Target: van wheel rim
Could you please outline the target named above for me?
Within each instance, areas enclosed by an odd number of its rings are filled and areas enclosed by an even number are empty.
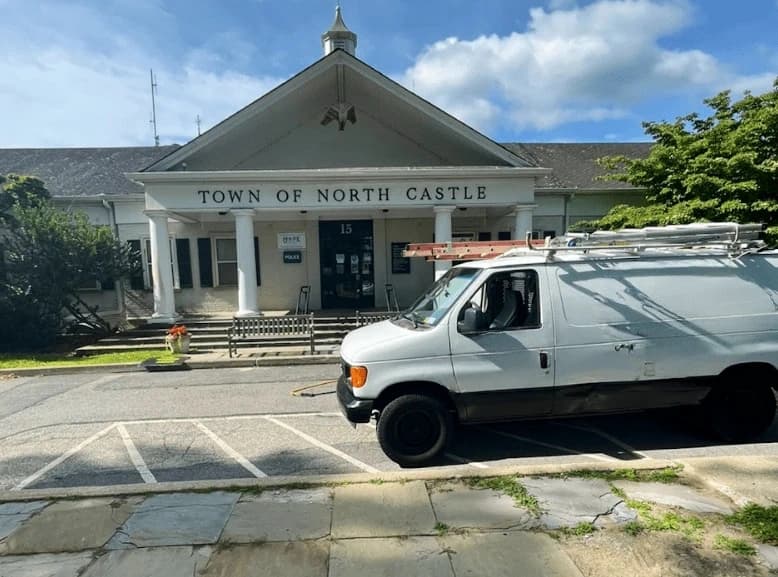
[[[440,426],[437,419],[432,415],[425,411],[413,411],[398,419],[396,429],[396,435],[401,444],[406,451],[412,454],[418,454],[424,452],[434,445],[440,433]]]

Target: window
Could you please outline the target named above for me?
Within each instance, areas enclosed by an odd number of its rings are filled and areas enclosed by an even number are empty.
[[[532,230],[532,240],[543,240],[547,237],[555,238],[556,234],[556,230]]]
[[[150,289],[153,288],[152,261],[152,256],[151,243],[149,238],[142,239],[142,254],[143,266],[144,288]],[[176,241],[173,237],[169,237],[171,261],[171,267],[175,289],[181,289],[180,283]]]
[[[468,308],[474,308],[483,315],[483,325],[489,330],[510,330],[539,328],[541,324],[538,294],[538,279],[537,272],[533,270],[515,270],[495,273],[482,285],[459,314],[459,320],[464,319],[464,311]]]
[[[216,266],[216,283],[220,286],[237,286],[238,282],[237,255],[236,239],[232,238],[214,238]]]

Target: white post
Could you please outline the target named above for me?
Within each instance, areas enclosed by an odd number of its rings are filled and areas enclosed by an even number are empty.
[[[514,214],[515,218],[515,222],[513,240],[525,240],[528,232],[532,232],[533,228],[533,210],[536,205],[517,205]]]
[[[230,212],[235,216],[236,230],[238,281],[238,303],[239,309],[235,315],[239,317],[245,317],[258,316],[256,268],[254,249],[254,209],[234,209]]]
[[[151,318],[151,323],[165,323],[170,324],[175,323],[178,318],[175,311],[174,284],[172,271],[169,234],[168,227],[168,214],[164,211],[146,211],[149,221],[150,240],[154,311]]]
[[[433,209],[435,216],[435,243],[449,243],[452,239],[452,214],[456,207],[452,206],[435,206]],[[435,280],[437,280],[445,274],[451,267],[451,261],[435,261],[434,265],[435,269]]]

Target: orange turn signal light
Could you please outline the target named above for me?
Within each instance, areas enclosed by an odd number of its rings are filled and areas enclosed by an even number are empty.
[[[359,388],[365,385],[367,378],[367,368],[362,366],[351,366],[350,369],[350,376],[351,384],[353,388]]]

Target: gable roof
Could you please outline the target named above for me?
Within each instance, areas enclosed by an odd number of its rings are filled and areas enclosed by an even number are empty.
[[[125,178],[124,173],[136,171],[160,159],[179,147],[179,144],[155,147],[81,148],[0,149],[0,174],[10,174],[32,175],[41,179],[52,196],[73,196],[124,195],[143,192],[142,186]]]
[[[248,146],[253,147],[250,153],[277,145],[306,123],[308,128],[319,125],[319,119],[314,117],[326,108],[321,100],[324,94],[329,98],[335,96],[335,77],[345,73],[343,82],[349,89],[348,98],[356,98],[357,116],[373,123],[387,134],[400,135],[410,146],[415,146],[426,155],[440,154],[438,165],[496,165],[531,168],[537,167],[528,158],[499,144],[415,94],[347,52],[337,49],[164,158],[147,167],[143,172],[153,172],[185,169],[192,170],[219,170],[321,168],[333,165],[306,165],[302,155],[312,153],[310,148],[285,157],[286,162],[299,161],[301,165],[278,166],[261,164],[253,166],[242,164],[229,166],[217,164],[227,149],[244,152]],[[337,143],[332,139],[318,149],[337,149]],[[469,163],[461,160],[469,155],[481,161]],[[447,145],[455,154],[449,155],[439,152]],[[213,163],[204,162],[205,150],[213,158]]]
[[[617,181],[597,180],[597,177],[607,174],[606,170],[597,163],[597,159],[613,155],[622,155],[632,158],[646,158],[653,144],[652,142],[618,143],[510,143],[503,146],[519,154],[530,157],[537,165],[552,169],[551,173],[538,177],[536,189],[579,190],[620,190],[636,188],[629,184]]]

